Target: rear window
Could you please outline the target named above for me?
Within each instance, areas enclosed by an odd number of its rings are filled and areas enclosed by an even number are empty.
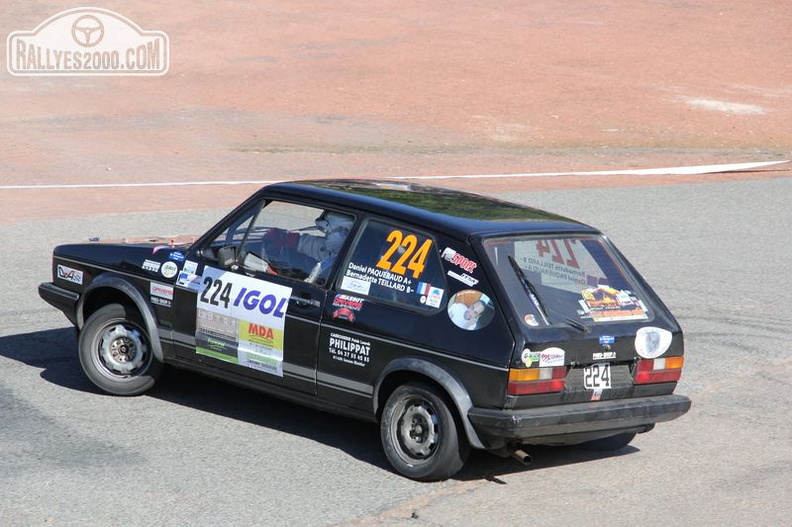
[[[537,326],[575,322],[591,325],[606,323],[650,319],[650,313],[639,289],[601,237],[591,236],[578,236],[545,238],[533,236],[517,236],[484,240],[484,248],[507,291],[510,301],[528,326]]]

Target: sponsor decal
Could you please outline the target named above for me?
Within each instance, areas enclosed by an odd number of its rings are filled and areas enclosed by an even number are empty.
[[[616,357],[616,352],[614,351],[603,351],[601,352],[594,352],[593,355],[593,360],[604,360],[615,359]]]
[[[590,400],[593,401],[599,401],[601,398],[603,392],[603,388],[597,388],[592,391],[592,394]]]
[[[179,251],[173,251],[169,253],[169,259],[174,261],[177,262],[183,262],[185,259],[185,254]]]
[[[436,308],[440,307],[444,293],[444,290],[436,287],[430,287],[427,295],[421,299],[423,303],[430,307]]]
[[[352,311],[359,311],[362,309],[364,300],[361,298],[349,295],[341,294],[336,294],[333,301],[333,307],[346,308]]]
[[[350,322],[355,322],[355,317],[354,313],[351,309],[347,308],[338,308],[333,312],[332,317],[334,319],[346,320]]]
[[[472,287],[479,283],[479,280],[472,277],[465,273],[461,274],[455,272],[451,270],[447,271],[447,275],[465,284],[470,287]]]
[[[80,7],[61,12],[47,19],[31,31],[15,31],[8,35],[6,50],[7,54],[7,69],[12,75],[23,76],[158,76],[167,73],[169,65],[169,42],[167,34],[161,31],[145,31],[124,16],[106,9],[89,7]]]
[[[173,298],[173,286],[158,283],[154,282],[150,282],[150,294],[153,296],[165,299],[172,300]]]
[[[526,366],[530,368],[534,363],[538,363],[540,359],[540,352],[531,351],[531,350],[527,348],[522,351],[521,356],[521,360]]]
[[[458,266],[467,273],[472,273],[477,267],[477,263],[460,254],[454,250],[448,247],[446,247],[441,254],[442,258],[454,265]]]
[[[196,353],[279,376],[283,376],[284,333],[285,319],[292,288],[217,269],[206,266],[203,272],[197,301],[196,340]]]
[[[371,345],[370,341],[363,340],[356,337],[332,332],[329,338],[328,350],[334,361],[338,361],[347,364],[359,367],[364,367],[368,365],[370,358]]]
[[[639,356],[649,359],[653,359],[661,356],[667,351],[670,346],[673,336],[671,332],[664,329],[649,326],[640,328],[636,333],[635,342],[635,349]]]
[[[161,264],[159,262],[148,259],[144,261],[142,265],[142,269],[148,271],[157,273],[160,269]]]
[[[83,281],[83,271],[62,265],[58,264],[56,269],[57,273],[57,277],[63,280],[68,281],[74,283],[78,285],[82,285]]]
[[[176,282],[176,285],[184,287],[196,292],[200,290],[201,282],[201,276],[194,274],[189,274],[183,271],[179,275],[179,276]]]
[[[201,280],[201,276],[196,274],[197,268],[197,262],[186,260],[176,282],[177,285],[184,287],[196,292],[200,290]]]
[[[197,271],[197,262],[186,260],[184,263],[183,267],[183,271],[189,274],[195,274]]]
[[[444,291],[442,288],[435,287],[428,283],[423,282],[419,282],[416,291],[420,295],[420,302],[430,307],[436,308],[441,306]]]
[[[602,345],[611,345],[615,343],[615,337],[610,335],[604,335],[599,337],[599,344]]]
[[[364,295],[368,295],[370,290],[371,283],[370,281],[348,276],[344,276],[341,283],[341,289],[355,293]]]
[[[565,365],[565,352],[563,349],[556,347],[552,347],[540,352],[539,361],[539,367],[556,367]]]
[[[179,268],[173,261],[168,261],[162,264],[161,271],[162,275],[166,278],[173,278],[179,272]]]
[[[579,302],[586,315],[591,316],[594,322],[602,322],[636,320],[644,320],[648,318],[646,309],[643,303],[630,291],[614,289],[608,286],[597,286],[599,287],[585,289],[580,292],[583,298]]]
[[[157,305],[161,305],[159,306],[170,308],[172,304],[171,300],[166,299],[154,296],[151,296],[150,299],[151,303]]]
[[[358,297],[342,294],[338,294],[334,297],[332,305],[337,308],[332,315],[332,319],[337,319],[346,320],[353,323],[355,319],[355,312],[361,311],[363,304],[363,299]]]

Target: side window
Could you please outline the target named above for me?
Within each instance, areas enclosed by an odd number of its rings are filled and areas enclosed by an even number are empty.
[[[333,264],[354,224],[354,217],[348,214],[284,202],[273,201],[266,204],[249,224],[238,253],[238,261],[246,271],[267,273],[310,282],[320,285],[325,283]]]
[[[446,287],[436,244],[431,237],[412,228],[371,220],[363,228],[342,268],[340,289],[346,291],[400,305],[431,311],[440,310],[446,301]]]

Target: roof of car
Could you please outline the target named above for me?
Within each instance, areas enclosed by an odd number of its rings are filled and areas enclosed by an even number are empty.
[[[480,195],[446,188],[393,180],[336,179],[332,180],[307,180],[273,184],[261,189],[264,193],[330,202],[342,206],[374,213],[440,230],[463,239],[471,234],[482,235],[501,233],[524,233],[556,231],[600,232],[592,227],[568,218],[541,210]]]

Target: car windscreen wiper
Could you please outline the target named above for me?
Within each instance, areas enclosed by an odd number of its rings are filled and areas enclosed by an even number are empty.
[[[553,318],[559,317],[565,321],[570,326],[582,332],[586,333],[590,332],[590,328],[584,324],[554,310],[551,310],[545,307],[532,283],[528,280],[523,271],[513,257],[509,254],[508,259],[513,269],[525,291],[541,316],[546,324],[549,325],[548,315],[552,315]]]

